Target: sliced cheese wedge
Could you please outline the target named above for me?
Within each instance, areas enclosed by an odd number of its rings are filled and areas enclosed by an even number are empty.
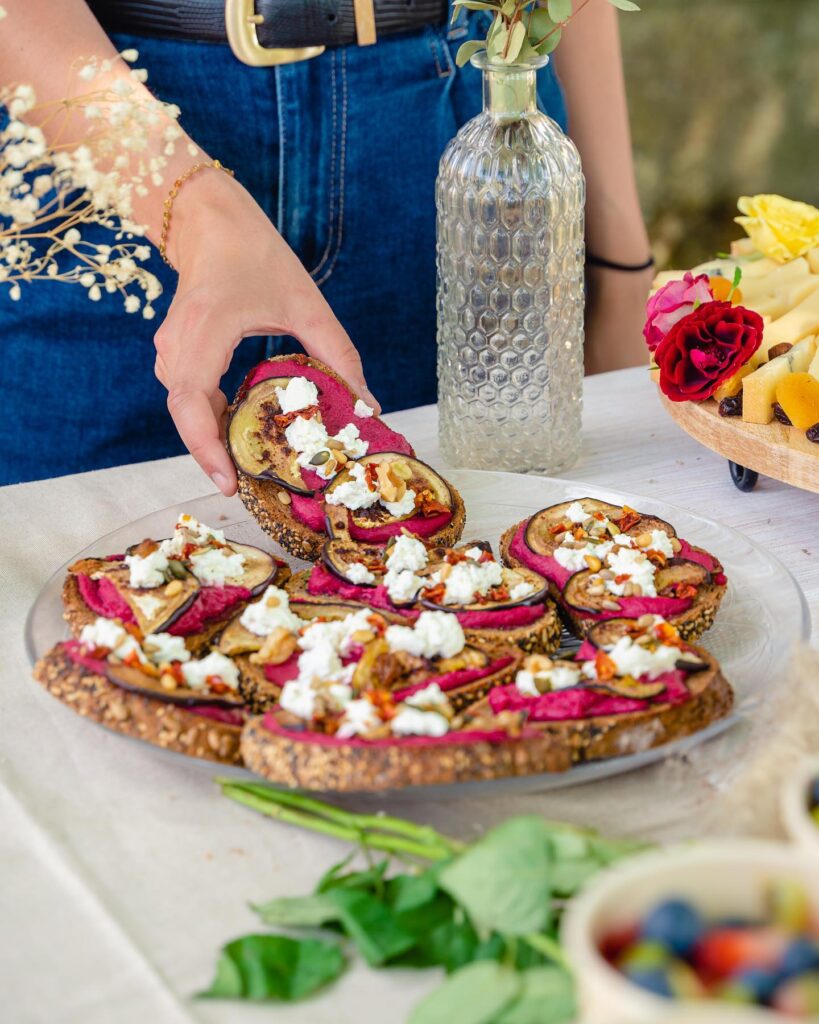
[[[743,278],[739,286],[742,292],[744,304],[752,304],[756,300],[775,295],[784,288],[803,278],[811,276],[808,261],[801,257],[778,266],[774,269],[762,274],[749,277],[743,270]]]
[[[810,267],[811,273],[815,274],[819,274],[819,246],[812,249],[805,255]]]
[[[802,339],[819,331],[819,290],[815,289],[796,306],[782,316],[772,321],[770,325],[766,327],[763,342],[767,347],[784,342],[795,344]]]
[[[817,379],[819,379],[819,339],[815,339],[817,342],[817,350],[807,370],[807,372]]]
[[[788,374],[796,372],[805,372],[813,360],[816,350],[816,338],[808,337],[797,343],[786,353],[764,364],[746,377],[742,383],[743,421],[762,424],[771,422],[773,418],[773,408],[777,386]],[[763,344],[770,346],[767,336]]]
[[[768,316],[772,319],[780,318],[803,301],[813,291],[819,287],[819,275],[808,274],[803,277],[782,287],[773,295],[758,299],[747,299],[743,296],[742,304],[764,316]]]

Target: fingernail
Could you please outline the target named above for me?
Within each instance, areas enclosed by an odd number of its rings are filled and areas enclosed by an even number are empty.
[[[227,478],[223,473],[216,471],[210,476],[213,482],[222,493],[225,493],[229,485],[229,482]]]

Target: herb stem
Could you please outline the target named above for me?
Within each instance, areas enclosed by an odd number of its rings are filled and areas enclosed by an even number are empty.
[[[571,966],[565,954],[557,940],[546,934],[542,933],[528,933],[522,936],[523,940],[534,949],[546,956],[567,971],[571,973]]]

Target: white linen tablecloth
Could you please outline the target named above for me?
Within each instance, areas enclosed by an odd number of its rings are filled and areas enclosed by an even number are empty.
[[[0,635],[3,653],[0,716],[0,1018],[10,1024],[159,1024],[181,1022],[248,1022],[264,1019],[303,1022],[396,1022],[440,980],[436,972],[370,971],[359,963],[325,995],[294,1008],[193,1001],[190,995],[209,984],[219,945],[257,926],[247,902],[310,891],[321,873],[345,851],[336,842],[274,824],[222,798],[210,780],[217,771],[121,738],[76,717],[32,682],[22,640],[25,613],[54,569],[97,537],[161,507],[213,490],[190,457],[180,457],[1,489]],[[764,479],[750,495],[733,488],[725,461],[693,443],[664,413],[644,369],[593,377],[585,383],[584,457],[571,474],[574,478],[661,498],[737,527],[774,552],[798,579],[810,603],[815,634],[819,623],[819,497]],[[642,804],[653,769],[617,780],[549,794],[509,794],[460,800],[405,799],[392,809],[465,838],[490,823],[524,810],[660,837],[702,834],[715,821],[697,813],[684,821],[665,821],[655,785],[655,807]],[[410,436],[421,458],[437,464],[436,411],[432,406],[392,415],[389,422]],[[774,818],[731,809],[730,796],[702,791],[697,806],[724,800],[715,830],[774,831]],[[810,651],[802,652],[803,673],[817,670]],[[809,739],[780,730],[789,747]]]

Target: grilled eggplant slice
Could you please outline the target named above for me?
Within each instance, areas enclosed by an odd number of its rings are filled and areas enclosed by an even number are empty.
[[[186,574],[180,580],[181,590],[168,596],[165,586],[147,589],[129,587],[130,572],[127,567],[122,566],[106,572],[105,574],[134,613],[137,624],[143,635],[165,631],[190,608],[200,589],[200,584],[192,574]]]
[[[174,690],[167,690],[161,684],[159,679],[135,668],[122,664],[106,663],[106,675],[112,683],[132,692],[182,706],[201,705],[232,708],[243,706],[243,701],[239,694],[231,690],[219,695],[182,686]]]
[[[596,499],[585,497],[553,505],[536,513],[530,519],[526,527],[524,538],[526,545],[535,553],[549,558],[561,541],[561,535],[555,535],[550,532],[551,529],[568,520],[566,514],[570,506],[579,501],[590,516],[598,512],[610,519],[615,520],[622,515],[622,507]]]
[[[549,584],[543,577],[533,571],[523,567],[512,569],[503,566],[503,585],[508,591],[521,582],[530,582],[535,589],[528,596],[515,600],[510,598],[478,601],[468,604],[460,605],[440,603],[425,597],[422,590],[420,597],[420,605],[434,610],[454,612],[477,611],[496,611],[543,603],[547,598]],[[441,563],[431,563],[423,573],[432,574],[441,567]]]
[[[623,697],[639,700],[649,699],[660,695],[666,688],[664,683],[660,680],[640,680],[629,676],[612,679],[600,684],[594,684],[590,688]]]
[[[236,466],[247,475],[258,479],[271,480],[297,494],[310,495],[314,492],[306,485],[296,460],[296,455],[286,442],[283,428],[274,419],[281,411],[275,388],[285,388],[291,377],[276,377],[263,380],[250,389],[231,415],[227,430],[228,447]]]
[[[698,588],[709,584],[712,578],[710,573],[705,567],[698,563],[684,559],[673,559],[657,571],[655,578],[655,587],[659,596],[679,596],[673,592],[675,588],[688,585]]]
[[[406,486],[419,494],[427,492],[432,500],[452,513],[454,505],[451,492],[444,479],[430,467],[421,461],[404,454],[395,452],[380,452],[363,456],[357,460],[351,460],[347,465],[331,482],[324,493],[331,494],[342,484],[350,479],[350,467],[357,463],[365,466],[396,462],[403,463],[407,468],[408,474],[405,479]],[[350,514],[354,525],[364,529],[402,521],[419,514],[416,509],[404,516],[393,516],[380,502],[367,509],[356,510]],[[328,515],[328,529],[333,537],[343,535],[343,527],[339,525],[338,517]],[[328,505],[328,510],[339,507]]]
[[[231,541],[230,545],[233,550],[244,555],[245,562],[241,576],[227,580],[229,584],[245,587],[250,590],[253,596],[260,594],[272,583],[278,571],[278,566],[274,557],[256,546],[242,544]]]
[[[378,585],[379,577],[386,569],[384,562],[386,555],[385,549],[379,546],[360,543],[341,537],[336,537],[325,544],[322,553],[322,559],[325,565],[336,575],[347,582],[359,586],[367,586],[374,587]],[[348,573],[350,565],[361,562],[377,576],[375,582],[366,584],[356,582],[350,579]]]

